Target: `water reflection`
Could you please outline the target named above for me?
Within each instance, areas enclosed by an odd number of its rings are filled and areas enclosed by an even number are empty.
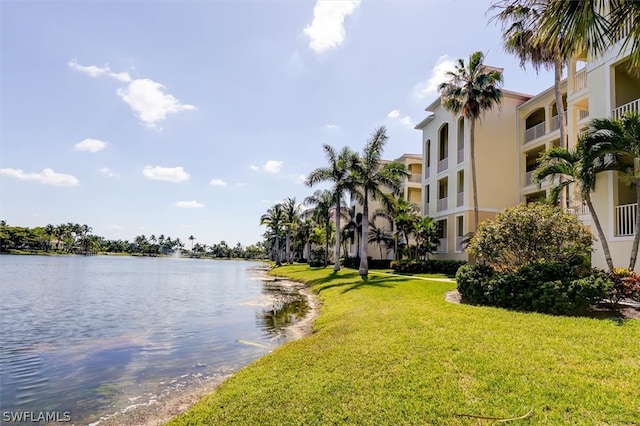
[[[258,324],[263,330],[272,335],[279,338],[283,337],[285,333],[285,328],[294,324],[304,318],[309,311],[309,307],[306,297],[299,292],[299,288],[291,285],[283,285],[278,282],[265,282],[263,292],[271,298],[271,305],[265,307],[259,312],[256,313]]]

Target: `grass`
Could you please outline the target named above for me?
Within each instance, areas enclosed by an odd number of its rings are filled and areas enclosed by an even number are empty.
[[[533,411],[532,416],[511,424],[636,425],[640,423],[640,320],[628,320],[617,326],[613,321],[512,312],[500,309],[451,304],[445,301],[444,293],[455,288],[454,283],[372,273],[368,281],[362,281],[355,270],[311,269],[302,265],[275,268],[275,274],[308,283],[323,302],[322,311],[315,323],[315,333],[303,339],[287,343],[234,375],[215,392],[172,421],[171,425],[217,424],[304,425],[345,424],[371,425],[392,424],[474,425],[488,422],[459,414],[504,418],[518,417]]]

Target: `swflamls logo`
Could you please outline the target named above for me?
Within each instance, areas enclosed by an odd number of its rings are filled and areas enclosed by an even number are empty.
[[[70,412],[52,411],[2,411],[2,420],[7,423],[12,422],[18,423],[19,422],[71,422],[71,416]]]

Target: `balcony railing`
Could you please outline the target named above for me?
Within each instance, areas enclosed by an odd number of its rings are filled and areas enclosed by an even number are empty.
[[[448,169],[448,157],[446,157],[438,161],[438,173],[442,172]]]
[[[457,163],[459,164],[463,162],[464,160],[464,149],[459,149],[457,152]]]
[[[425,179],[428,179],[430,175],[430,167],[428,166],[426,167],[425,167],[424,171],[424,175]]]
[[[559,115],[556,115],[551,118],[551,131],[553,131],[559,129],[560,125],[560,119]],[[566,117],[565,119],[565,125],[566,123]]]
[[[612,118],[617,119],[621,119],[625,113],[630,112],[640,113],[640,97],[628,103],[615,108],[612,112]]]
[[[457,236],[456,239],[456,249],[454,249],[458,252],[462,252],[464,249],[464,243],[463,245],[464,237],[462,236]]]
[[[589,117],[589,110],[587,109],[579,109],[578,112],[578,119],[579,121],[590,118]]]
[[[409,176],[408,181],[414,183],[421,183],[421,178],[420,174],[413,174]]]
[[[635,233],[635,228],[637,209],[637,202],[632,204],[621,205],[615,207],[615,236],[633,236]]]
[[[525,173],[525,186],[529,186],[534,184],[533,177],[534,171],[530,171]]]
[[[632,25],[632,21],[631,17],[627,18],[622,26],[622,27],[618,33],[614,35],[614,41],[617,42],[626,38],[630,32],[631,30]]]
[[[574,91],[579,91],[586,88],[587,86],[587,71],[586,67],[575,73],[574,78]]]
[[[447,238],[440,238],[436,249],[436,253],[447,253],[448,247],[448,242]]]
[[[525,134],[525,143],[529,142],[542,136],[545,134],[545,124],[546,123],[542,122],[538,124],[537,124],[530,128],[526,129]]]
[[[458,192],[457,195],[457,207],[461,207],[463,205],[464,201],[464,192]]]
[[[429,214],[430,210],[430,203],[426,203],[424,207],[425,209],[424,214],[427,215]]]
[[[585,215],[589,215],[590,213],[587,205],[585,204],[576,204],[571,207],[566,209],[567,212],[574,215],[580,216]]]
[[[443,211],[448,209],[448,198],[446,197],[442,198],[437,200],[437,210],[438,212]]]

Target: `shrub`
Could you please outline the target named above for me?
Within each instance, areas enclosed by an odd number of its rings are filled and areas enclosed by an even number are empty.
[[[578,264],[589,265],[593,239],[591,234],[577,218],[559,208],[543,204],[523,204],[503,211],[496,216],[495,220],[488,220],[481,223],[467,248],[467,252],[499,271],[515,270],[524,265],[537,262]]]
[[[464,261],[450,260],[432,260],[434,259],[426,260],[405,259],[397,261],[393,261],[390,266],[396,273],[442,273],[450,276],[454,276],[460,267],[468,263]]]
[[[456,275],[458,290],[465,302],[525,311],[533,311],[554,314],[569,314],[582,312],[591,305],[608,297],[611,287],[611,281],[605,273],[581,267],[558,263],[538,262],[539,263],[525,265],[514,271],[498,272],[486,265],[463,266]]]
[[[612,303],[617,304],[624,299],[629,299],[637,301],[640,301],[640,276],[634,272],[626,269],[616,268],[609,275],[609,277],[612,282],[611,290],[608,298]]]

